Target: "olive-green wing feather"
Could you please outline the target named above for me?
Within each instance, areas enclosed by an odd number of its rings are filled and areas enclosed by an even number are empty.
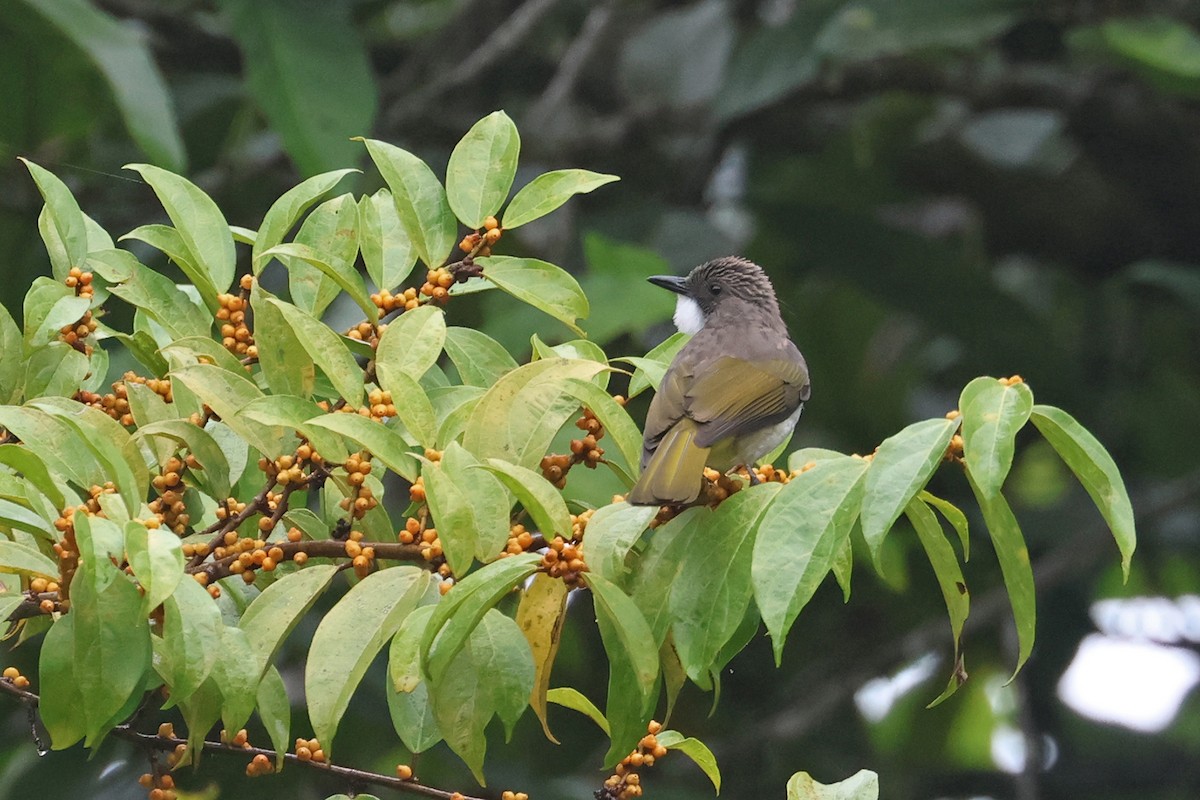
[[[692,380],[684,395],[685,414],[701,424],[695,441],[702,447],[710,447],[724,438],[749,433],[787,419],[808,396],[808,370],[802,359],[779,358],[752,362],[727,355],[717,360]]]
[[[694,421],[685,418],[673,425],[665,434],[654,449],[637,482],[627,496],[628,503],[637,505],[688,504],[697,499],[701,488],[702,476],[710,450],[696,443],[698,427]]]

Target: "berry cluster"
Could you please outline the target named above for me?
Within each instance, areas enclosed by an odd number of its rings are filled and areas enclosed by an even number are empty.
[[[378,389],[370,390],[368,397],[370,405],[369,410],[371,418],[377,421],[383,421],[389,418],[396,416],[396,410],[390,391]]]
[[[581,438],[571,440],[569,446],[572,455],[560,454],[549,454],[543,457],[540,464],[543,476],[558,489],[565,489],[567,472],[575,465],[581,464],[590,469],[594,469],[603,461],[604,449],[599,447],[598,442],[605,434],[605,429],[590,408],[584,407],[574,425],[586,434]],[[625,400],[621,395],[614,398],[620,405],[625,405]]]
[[[297,738],[294,751],[298,759],[305,762],[312,761],[319,763],[326,763],[326,756],[319,742],[316,738],[310,739]]]
[[[237,551],[237,559],[230,563],[229,569],[232,574],[240,574],[246,584],[250,584],[255,581],[258,569],[270,573],[284,560],[284,551],[277,545],[273,545],[262,539],[236,538],[231,548]],[[229,534],[225,534],[228,542]]]
[[[523,792],[504,791],[502,794],[502,800],[528,800],[528,794]]]
[[[173,403],[173,393],[170,379],[145,378],[127,370],[120,380],[112,384],[113,392],[103,395],[83,390],[78,391],[74,397],[77,401],[102,411],[125,426],[130,427],[135,424],[128,399],[127,383],[137,383],[145,385],[157,394],[167,403]]]
[[[365,484],[366,477],[370,474],[372,467],[369,453],[351,454],[343,465],[347,473],[347,480],[354,494],[341,500],[339,504],[342,509],[349,512],[351,520],[362,519],[366,513],[377,506],[378,502],[369,486]]]
[[[491,255],[491,247],[499,241],[503,234],[503,230],[495,216],[489,216],[485,219],[483,231],[477,230],[463,238],[459,244],[459,248],[470,257],[478,256],[483,257]]]
[[[257,359],[258,351],[251,332],[246,323],[246,311],[253,280],[252,276],[244,275],[240,282],[241,291],[238,295],[220,294],[217,299],[220,306],[215,315],[221,326],[222,343],[225,348],[236,355]]]
[[[589,509],[577,515],[571,515],[572,529],[569,538],[558,534],[548,542],[541,536],[536,536],[527,530],[523,524],[512,524],[505,551],[500,554],[501,558],[534,550],[543,550],[541,569],[552,577],[561,578],[569,587],[580,585],[582,574],[588,570],[579,547],[590,519],[595,511]]]
[[[257,777],[274,772],[274,766],[268,756],[262,753],[255,755],[247,765],[245,773],[248,777]]]
[[[420,288],[419,293],[424,296],[441,305],[445,305],[449,299],[449,288],[455,283],[455,276],[444,266],[439,268],[427,271],[426,281]]]
[[[363,321],[345,331],[345,336],[358,341],[364,341],[373,349],[377,349],[379,342],[379,338],[387,327],[386,323],[382,323],[375,325],[368,321]]]
[[[172,455],[163,465],[162,473],[154,477],[151,483],[160,496],[149,503],[150,510],[169,528],[177,534],[182,535],[190,524],[190,516],[187,512],[183,496],[185,489],[182,482],[181,473],[184,467],[184,461]]]
[[[176,800],[175,782],[173,776],[168,773],[155,774],[151,773],[145,773],[138,778],[139,784],[148,790],[148,800]]]
[[[60,330],[60,339],[68,344],[78,351],[90,356],[94,348],[85,341],[97,328],[97,323],[89,308],[77,322],[63,326]],[[90,300],[94,295],[93,274],[73,267],[64,281],[67,286],[74,289],[76,296]]]
[[[40,577],[31,578],[28,587],[28,594],[31,599],[37,599],[39,595],[46,594],[57,595],[60,589],[59,582]],[[50,596],[39,601],[39,609],[42,613],[49,614],[59,610],[59,604]]]
[[[643,793],[640,776],[638,772],[640,768],[653,766],[656,760],[666,755],[668,749],[658,743],[656,736],[662,729],[661,724],[652,720],[648,726],[648,734],[639,741],[636,749],[616,766],[614,774],[607,778],[602,789],[595,792],[595,800],[629,800],[640,797]]]
[[[365,578],[369,573],[375,558],[375,548],[370,545],[362,545],[363,535],[362,531],[356,530],[351,530],[345,543],[345,550],[347,557],[351,558],[351,563],[356,575],[360,579]]]
[[[15,687],[19,689],[28,689],[31,683],[26,676],[22,675],[17,667],[9,666],[3,670],[2,678],[11,683]]]
[[[385,314],[398,310],[405,311],[413,310],[419,306],[418,291],[413,288],[409,288],[394,296],[388,289],[382,289],[370,296],[371,301]]]

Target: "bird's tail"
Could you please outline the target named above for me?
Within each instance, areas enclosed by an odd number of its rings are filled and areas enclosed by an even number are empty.
[[[634,505],[688,504],[696,500],[700,492],[703,473],[711,448],[702,447],[696,444],[697,425],[693,420],[685,418],[678,423],[664,436],[647,464],[640,477],[627,496],[627,501]]]

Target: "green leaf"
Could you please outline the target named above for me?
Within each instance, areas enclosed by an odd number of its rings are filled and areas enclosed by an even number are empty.
[[[594,605],[601,636],[610,664],[610,674],[606,717],[611,727],[611,746],[605,758],[605,765],[612,764],[630,751],[643,734],[656,697],[659,672],[658,650],[654,642],[654,636],[645,618],[632,599],[614,584],[597,575],[588,574],[587,584],[593,595]]]
[[[807,772],[798,772],[789,779],[787,786],[787,800],[878,800],[879,795],[877,774],[867,770],[860,770],[857,774],[837,783],[827,785],[816,782]]]
[[[357,204],[351,194],[347,193],[323,202],[307,215],[292,244],[308,248],[351,285],[358,286],[363,283],[356,267],[358,248],[358,217]],[[288,272],[288,282],[292,303],[320,318],[339,293],[339,283],[316,266],[295,258],[280,257]]]
[[[241,628],[221,625],[220,630],[220,642],[217,658],[213,665],[212,678],[220,688],[222,693],[221,716],[226,731],[236,731],[243,727],[253,711],[261,674],[256,668],[254,652],[245,633]]]
[[[145,266],[124,249],[103,249],[88,254],[88,268],[110,283],[108,289],[113,295],[138,308],[163,327],[174,340],[194,336],[209,338],[212,331],[212,315],[194,302],[169,278]]]
[[[143,524],[131,521],[124,525],[127,558],[134,575],[143,590],[143,612],[148,615],[174,593],[179,583],[184,577],[183,570],[185,561],[178,535],[162,528],[149,529]]]
[[[443,738],[434,717],[427,683],[422,679],[420,667],[420,643],[435,606],[430,605],[418,607],[406,617],[390,646],[388,670],[390,679],[385,682],[388,705],[394,728],[407,748],[414,753],[419,753],[440,742]]]
[[[185,701],[201,686],[211,673],[220,651],[221,615],[217,604],[204,588],[189,577],[180,582],[175,591],[163,604],[162,649],[166,657],[156,665],[170,692],[171,700],[177,703]]]
[[[337,571],[335,564],[309,566],[275,581],[253,600],[242,615],[239,626],[246,633],[257,662],[260,675],[264,672],[281,644],[328,586]]]
[[[56,532],[52,525],[42,516],[22,505],[5,499],[0,499],[0,525],[41,535],[45,538],[52,539],[56,538]],[[0,571],[4,571],[1,566]]]
[[[115,565],[124,559],[124,534],[122,526],[115,521],[98,515],[88,515],[84,509],[77,509],[73,519],[80,556],[81,566],[85,567],[86,580],[94,584],[94,591],[103,591],[117,576]],[[81,582],[83,577],[77,577]]]
[[[37,577],[42,577],[53,580],[59,580],[59,569],[57,564],[37,550],[0,537],[0,573],[15,574],[30,578]]]
[[[369,451],[390,470],[399,474],[409,481],[414,481],[420,473],[419,463],[408,450],[409,446],[396,431],[381,423],[355,414],[325,414],[309,419],[304,423],[306,427],[314,426],[327,429],[343,435]]]
[[[980,489],[968,465],[967,476],[980,508],[999,562],[1014,617],[1018,639],[1018,658],[1011,680],[1016,676],[1032,651],[1036,632],[1036,590],[1028,550],[1018,522],[1002,493],[987,493]]]
[[[541,473],[494,458],[489,458],[483,466],[499,478],[504,485],[514,494],[531,517],[539,532],[549,541],[557,534],[567,536],[571,530],[570,514],[562,495]]]
[[[64,280],[71,268],[83,269],[88,253],[87,232],[82,211],[67,186],[55,175],[26,159],[18,157],[28,169],[44,200],[47,222],[57,240],[61,244],[64,259],[56,260],[54,250],[49,247],[54,278],[59,281]]]
[[[478,469],[480,462],[454,441],[447,445],[439,463],[427,465],[422,471],[425,481],[427,498],[447,560],[456,574],[466,574],[474,557],[485,563],[492,561],[503,551],[509,532],[509,513],[512,503],[511,497],[499,480],[488,471]]]
[[[291,395],[306,398],[311,397],[316,377],[315,365],[311,356],[303,346],[281,309],[269,302],[266,294],[256,281],[252,291],[251,302],[254,313],[255,342],[258,352],[258,361],[267,384],[273,393]]]
[[[84,377],[88,373],[90,366],[88,358],[64,342],[54,342],[37,348],[26,359],[25,392],[26,399],[34,399],[42,397],[71,397],[77,392]]]
[[[298,341],[327,376],[337,392],[354,407],[362,403],[364,387],[362,371],[340,337],[326,325],[300,308],[274,298],[268,298],[267,303],[276,309],[291,328]]]
[[[866,474],[861,514],[862,531],[877,570],[882,572],[880,554],[886,534],[912,499],[924,488],[942,461],[952,437],[959,427],[958,422],[943,418],[927,420],[912,424],[882,442],[874,455]]]
[[[721,784],[721,776],[716,760],[710,749],[699,740],[691,737],[685,737],[676,731],[670,730],[660,731],[656,737],[659,744],[667,749],[682,752],[697,764],[714,785],[715,790],[719,795]]]
[[[448,201],[446,192],[430,168],[415,155],[385,142],[371,139],[363,139],[369,153],[391,191],[394,203],[401,222],[420,259],[431,269],[442,265],[456,243],[458,226]]]
[[[998,494],[1011,466],[1015,448],[1015,436],[1029,419],[1033,405],[1033,394],[1024,382],[1008,385],[994,378],[981,377],[971,381],[964,389],[959,400],[962,417],[962,434],[964,442],[964,460],[980,489],[987,494]]]
[[[367,273],[378,288],[389,290],[396,288],[412,273],[417,257],[414,247],[400,220],[391,192],[381,189],[374,194],[360,198],[358,205],[358,222],[360,246]]]
[[[626,556],[658,513],[659,508],[650,506],[633,506],[623,502],[601,506],[588,521],[586,536],[581,545],[583,556],[591,572],[614,582],[622,581],[626,572],[625,563]]]
[[[317,738],[321,741],[327,753],[331,752],[335,733],[352,695],[376,655],[397,632],[405,617],[414,610],[429,584],[429,574],[414,566],[402,566],[376,571],[360,581],[325,615],[313,636],[305,669],[305,689],[310,720]]]
[[[738,492],[720,504],[715,511],[703,515],[700,531],[689,539],[684,547],[678,579],[672,583],[669,602],[675,648],[681,662],[692,680],[703,687],[710,684],[709,675],[719,654],[741,625],[752,598],[751,564],[757,528],[760,520],[782,488],[782,484],[767,482]]]
[[[1100,442],[1071,416],[1060,409],[1046,405],[1034,405],[1031,420],[1079,480],[1095,503],[1112,532],[1121,554],[1124,577],[1127,581],[1131,559],[1136,547],[1135,517],[1128,494],[1115,462]]]
[[[46,397],[33,401],[31,405],[59,418],[76,430],[103,469],[106,477],[100,483],[111,481],[115,484],[128,512],[132,515],[138,511],[149,489],[150,478],[144,459],[129,433],[116,421],[100,410],[63,397]]]
[[[78,486],[86,488],[92,485],[101,485],[109,479],[81,435],[78,429],[59,418],[32,407],[0,406],[0,425],[17,435],[24,442],[55,442],[54,448],[41,448],[38,453],[52,472],[64,476]]]
[[[819,461],[814,467],[798,475],[782,489],[760,522],[754,548],[752,570],[755,598],[772,639],[776,662],[780,662],[787,632],[833,565],[858,516],[868,462],[860,458],[844,457]]]
[[[530,469],[536,466],[547,451],[560,427],[578,411],[578,401],[566,392],[563,381],[568,378],[588,379],[605,367],[594,362],[569,359],[544,359],[520,367],[504,375],[492,385],[476,405],[467,421],[463,437],[463,445],[481,460],[495,457]]]
[[[349,7],[336,3],[311,2],[297,3],[292,0],[220,0],[231,21],[227,29],[237,42],[242,54],[247,86],[302,173],[312,174],[354,161],[355,149],[349,138],[372,128],[377,109],[377,91],[366,48]]]
[[[432,306],[422,306],[402,314],[390,323],[380,337],[376,355],[376,368],[383,386],[397,373],[403,373],[412,379],[418,379],[438,361],[447,335],[444,311]]]
[[[203,747],[203,743],[208,732],[220,719],[223,700],[220,688],[215,679],[209,678],[187,700],[180,703],[180,707],[187,730],[187,751],[182,762],[177,767],[189,762],[197,764]]]
[[[281,771],[289,744],[291,717],[291,708],[285,684],[278,670],[272,665],[267,670],[258,686],[255,699],[255,706],[264,727],[267,731],[272,747],[276,751],[275,770]],[[360,800],[364,795],[357,795]]]
[[[46,634],[40,649],[38,688],[40,692],[38,710],[42,722],[50,736],[53,750],[62,750],[70,747],[84,737],[87,732],[84,716],[80,711],[84,708],[84,699],[74,674],[76,661],[74,628],[76,620],[75,614],[67,614],[52,624]]]
[[[913,499],[905,510],[906,516],[916,531],[933,569],[945,602],[951,625],[955,653],[954,664],[958,664],[963,626],[969,614],[970,596],[953,549],[945,537],[935,514],[925,502],[919,499]],[[950,696],[952,691],[936,699],[935,704]],[[951,687],[957,688],[957,682],[951,680]]]
[[[627,357],[614,360],[631,363],[636,369],[630,381],[629,397],[633,398],[649,388],[657,389],[667,369],[677,353],[691,339],[690,335],[678,331],[641,357]]]
[[[230,467],[226,455],[211,434],[206,430],[184,420],[164,420],[139,427],[134,433],[134,441],[154,437],[166,438],[183,445],[200,465],[199,476],[193,469],[193,476],[199,477],[210,496],[217,498],[229,496],[230,486]]]
[[[173,370],[170,376],[181,383],[214,411],[224,423],[264,455],[275,458],[281,451],[280,439],[282,431],[246,418],[240,412],[264,394],[246,376],[244,371],[233,372],[214,365],[196,364]]]
[[[582,405],[588,407],[603,425],[610,441],[616,445],[627,467],[628,474],[635,478],[640,472],[640,462],[642,447],[642,434],[626,410],[606,391],[590,381],[573,378],[565,380],[565,388],[578,399]]]
[[[520,147],[520,139],[516,126],[504,111],[496,111],[475,123],[453,149],[447,166],[446,187],[448,202],[455,215],[469,228],[476,229],[483,227],[485,218],[497,213],[507,198],[515,176]]]
[[[963,562],[969,561],[970,553],[969,525],[966,515],[956,506],[948,501],[933,495],[927,491],[922,491],[918,496],[921,500],[937,509],[955,530],[958,535],[963,552]]]
[[[179,231],[172,227],[160,224],[152,224],[139,227],[120,237],[119,242],[131,239],[144,242],[161,251],[182,270],[195,287],[210,314],[215,314],[219,306],[217,299],[219,292],[209,276],[196,261]]]
[[[43,277],[38,277],[26,295],[24,303],[25,344],[30,347],[59,340],[60,330],[67,325],[74,325],[90,307],[91,301],[87,298],[76,296],[72,290],[60,283],[54,283]]]
[[[441,677],[452,659],[458,654],[486,611],[515,586],[534,573],[541,561],[541,555],[534,553],[524,553],[496,561],[463,578],[438,604],[421,640],[422,659],[426,673],[435,681]]]
[[[20,398],[23,386],[24,367],[20,359],[10,357],[0,359],[0,405],[14,402]],[[0,303],[0,353],[20,353],[24,347],[21,331],[6,308]]]
[[[138,172],[154,190],[180,236],[192,261],[206,274],[217,292],[225,292],[233,282],[235,270],[234,244],[226,219],[214,201],[190,181],[166,170],[146,164],[128,164],[125,168]]]
[[[380,376],[382,388],[391,393],[392,403],[396,410],[396,415],[407,430],[410,440],[414,440],[426,447],[432,447],[436,442],[438,428],[433,407],[425,391],[415,379],[406,373],[391,371],[386,378]]]
[[[1200,96],[1200,34],[1185,22],[1162,15],[1141,15],[1132,17],[1108,19],[1099,28],[1105,43],[1144,77],[1162,89],[1190,97]]]
[[[27,446],[9,443],[0,445],[0,464],[4,464],[14,469],[46,496],[55,507],[62,508],[66,503],[61,490],[49,471],[41,455]]]
[[[312,400],[286,395],[265,395],[254,400],[242,409],[240,416],[263,425],[294,431],[305,438],[328,462],[339,463],[344,461],[348,453],[345,443],[340,436],[333,435],[322,428],[310,426],[307,421],[315,415],[322,418],[328,416]],[[290,451],[293,446],[289,443],[286,449]]]
[[[602,712],[585,696],[576,689],[568,687],[561,687],[548,690],[546,697],[547,701],[582,713],[594,722],[606,735],[610,734],[610,727]]]
[[[556,744],[560,743],[550,731],[547,715],[547,706],[550,677],[560,642],[567,604],[568,589],[563,581],[543,573],[535,575],[527,587],[523,590],[516,614],[516,622],[528,643],[535,671],[533,687],[528,703],[539,719],[546,737]]]
[[[517,364],[510,354],[495,340],[483,333],[472,328],[450,327],[446,331],[446,338],[444,344],[445,351],[459,373],[460,379],[466,385],[486,388],[492,386],[505,374],[517,368]]]
[[[151,646],[150,635],[139,592],[124,576],[118,576],[101,590],[96,589],[85,574],[89,567],[82,564],[71,586],[71,615],[76,617],[74,633],[75,657],[75,678],[83,699],[81,711],[86,723],[87,735],[84,743],[91,747],[105,735],[116,714],[142,685],[146,671],[151,667]]]
[[[519,190],[505,211],[503,219],[504,229],[512,229],[544,216],[555,210],[576,194],[588,193],[605,184],[619,180],[618,176],[593,172],[580,169],[562,169],[541,174]]]
[[[94,65],[106,83],[126,128],[140,149],[153,160],[173,169],[182,169],[186,163],[186,152],[177,125],[173,102],[164,78],[155,64],[148,39],[141,27],[119,21],[85,0],[25,0],[25,4],[39,12]]]
[[[575,320],[588,317],[589,308],[587,299],[575,278],[558,266],[536,259],[505,256],[491,256],[475,260],[484,268],[483,277],[511,296],[534,307],[562,322],[578,335],[585,335]]]
[[[506,741],[511,739],[514,726],[528,705],[535,682],[535,667],[530,649],[518,624],[512,619],[495,609],[490,609],[470,637],[471,656],[482,679],[482,687],[496,713],[500,718],[506,730]]]
[[[478,783],[485,784],[482,770],[487,742],[484,730],[495,712],[469,640],[442,672],[441,677],[430,682],[429,693],[433,714],[438,728],[450,749],[466,763]]]
[[[284,237],[305,211],[349,174],[360,171],[353,169],[339,169],[312,176],[285,192],[271,205],[259,227],[252,249],[252,269],[257,276],[269,261],[261,257],[264,252],[283,242]]]
[[[297,259],[314,267],[331,279],[360,307],[371,322],[377,322],[379,309],[370,299],[361,279],[353,268],[353,264],[344,262],[334,263],[324,260],[319,252],[306,245],[293,243],[278,245],[262,253],[263,257],[277,257],[287,263],[287,259]],[[318,310],[314,304],[314,310]]]
[[[671,621],[669,610],[669,594],[681,571],[683,554],[688,541],[698,535],[707,509],[692,506],[664,525],[657,527],[639,556],[625,587],[643,613],[653,632],[655,648],[659,648],[666,641]]]

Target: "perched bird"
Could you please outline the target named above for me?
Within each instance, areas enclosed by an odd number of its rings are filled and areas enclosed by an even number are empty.
[[[749,466],[781,444],[794,429],[811,389],[806,361],[789,337],[771,283],[759,265],[737,256],[712,260],[694,268],[686,277],[652,276],[648,281],[678,294],[674,322],[680,331],[694,335],[673,359],[650,406],[645,427],[640,477],[626,498],[634,505],[688,504],[697,500],[706,465],[723,471],[744,465]]]

